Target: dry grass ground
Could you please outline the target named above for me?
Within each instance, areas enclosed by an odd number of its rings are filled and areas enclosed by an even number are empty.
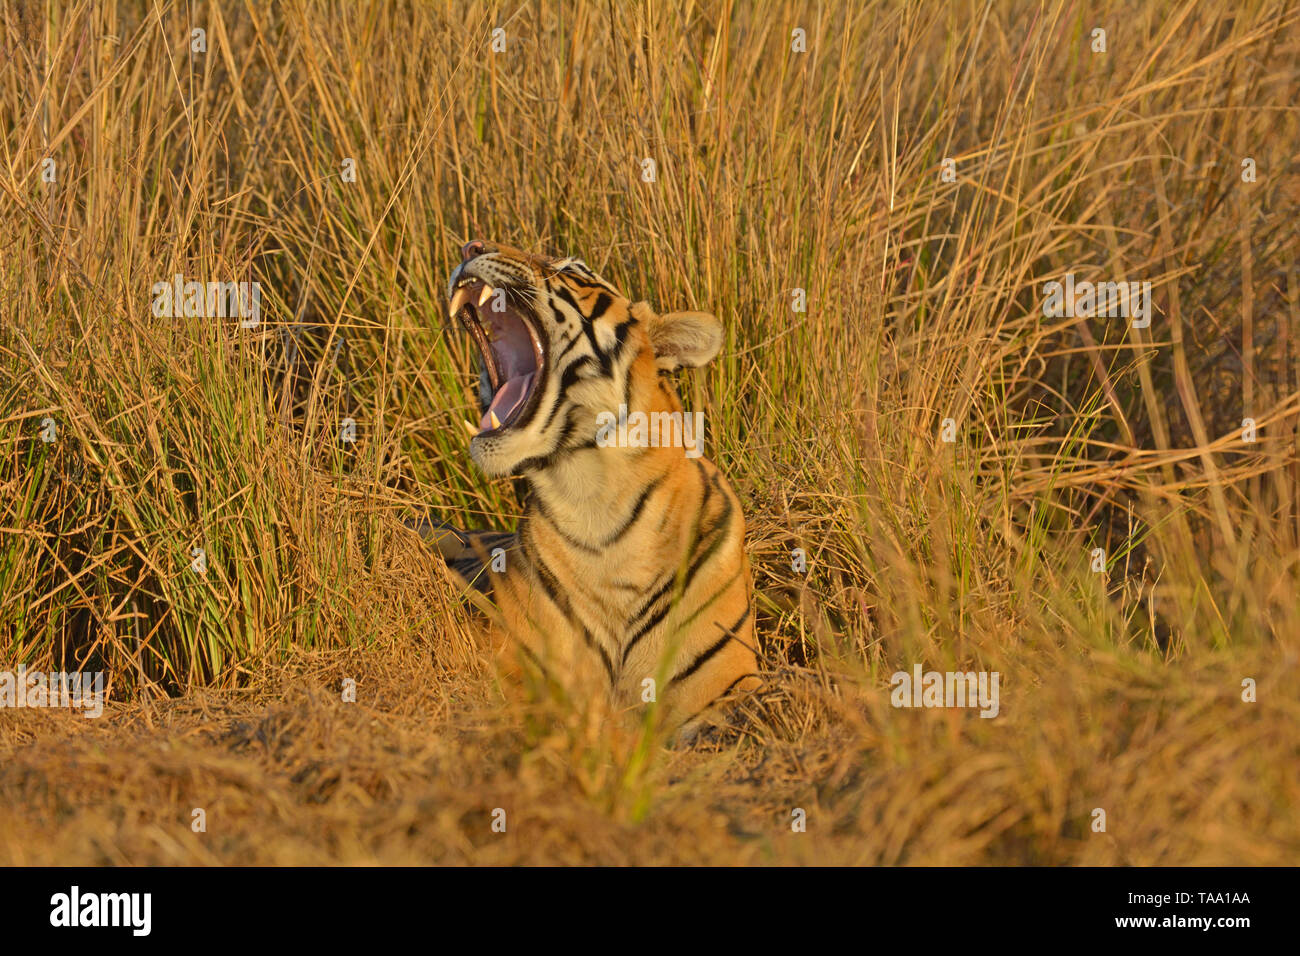
[[[0,864],[426,863],[1285,864],[1300,855],[1300,453],[1300,275],[1297,271],[1300,11],[1289,2],[1200,3],[526,4],[492,11],[438,4],[0,3],[0,669],[106,671],[111,703],[98,721],[60,710],[0,710]],[[718,362],[680,381],[688,406],[706,412],[708,448],[745,500],[769,688],[692,748],[666,749],[653,731],[596,723],[580,702],[522,700],[498,685],[457,592],[401,518],[429,514],[500,526],[516,512],[510,490],[473,472],[458,423],[474,400],[467,343],[444,323],[446,277],[460,243],[474,235],[585,259],[619,286],[663,308],[711,308],[729,330]],[[918,665],[1001,674],[1000,714],[890,706],[890,674]],[[151,286],[173,277],[261,282],[262,324],[152,315]],[[1044,317],[1042,284],[1066,275],[1152,283],[1151,327],[1102,316]],[[342,417],[356,420],[356,443],[339,443]]]

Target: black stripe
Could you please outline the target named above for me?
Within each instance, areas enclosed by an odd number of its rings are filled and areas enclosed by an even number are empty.
[[[617,531],[600,543],[599,548],[608,547],[618,542],[631,528],[636,521],[644,507],[649,497],[665,480],[666,475],[661,475],[644,489],[627,517]]]
[[[649,621],[635,631],[630,640],[624,647],[621,657],[621,665],[625,665],[631,651],[646,633],[662,620],[671,606],[673,596],[668,596],[668,600],[664,601],[669,589],[676,583],[676,571],[670,571],[665,582],[644,602],[628,622],[628,627],[632,628],[658,603],[665,601]]]
[[[471,587],[488,597],[493,597],[493,585],[492,576],[487,573],[487,568],[478,558],[462,558],[447,560],[447,565]]]
[[[665,617],[673,605],[672,599],[663,602],[660,606],[644,623],[637,631],[625,647],[621,656],[621,666],[626,664],[629,654],[638,642]]]
[[[537,503],[537,509],[542,518],[556,533],[561,539],[572,546],[589,553],[594,554],[599,553],[599,549],[580,541],[568,534],[559,527],[547,509],[539,496]]]
[[[541,659],[522,641],[516,640],[515,645],[522,650],[533,664],[539,669],[547,680],[553,680],[555,679]]]
[[[634,382],[634,378],[629,367],[625,373],[625,384],[623,400],[623,405],[630,409],[632,404],[631,399],[631,393]]]
[[[702,714],[711,708],[720,700],[727,695],[741,682],[750,677],[759,677],[758,673],[748,672],[733,680],[723,691],[716,695],[703,707],[698,710],[688,718],[680,723],[683,726],[688,725]]]
[[[602,290],[597,296],[589,317],[593,322],[602,317],[609,308],[613,301],[612,297]]]
[[[675,504],[678,498],[678,492],[674,492],[667,504],[664,507],[659,525],[658,524],[657,532],[663,532],[668,520],[674,516],[675,512]]]
[[[565,444],[576,429],[577,424],[569,417],[557,441],[555,449],[547,455],[528,458],[518,463],[515,467],[516,473],[545,470],[559,460],[569,455],[583,447],[583,443],[571,446]]]
[[[629,330],[637,320],[629,318],[616,325],[613,330],[615,339],[613,347],[608,351],[601,348],[594,335],[595,328],[594,324],[588,327],[591,331],[590,338],[594,349],[599,356],[603,374],[608,377],[612,375],[614,361],[621,357],[626,344]],[[602,293],[597,300],[597,312],[593,313],[593,318],[598,318],[603,316],[612,300]]]
[[[557,364],[576,344],[584,340],[584,337],[575,333],[557,356],[553,360],[553,364]]]
[[[533,536],[531,519],[527,519],[521,523],[519,534],[524,555],[528,558],[528,565],[553,604],[566,618],[573,619],[572,607],[562,592],[560,584],[545,562],[536,546]]]
[[[574,263],[570,268],[578,270],[578,275],[567,271],[562,278],[562,282],[585,288],[598,288],[614,293],[613,287],[599,276],[587,268],[581,267]]]
[[[490,530],[470,530],[460,533],[470,547],[477,545],[489,550],[495,547],[513,546],[516,534],[509,532]]]
[[[572,618],[571,607],[567,599],[562,593],[558,582],[538,555],[533,555],[530,562],[539,581],[551,602],[557,607],[566,618]]]
[[[759,675],[752,672],[748,672],[735,679],[719,694],[715,696],[714,701],[715,701],[728,694],[742,681],[750,677],[758,677]]]
[[[596,338],[594,324],[588,319],[584,317],[583,331],[589,342],[600,364],[603,375],[609,376],[612,370],[612,363],[609,355],[604,352]],[[607,295],[602,297],[608,299]]]
[[[668,685],[680,680],[684,680],[692,675],[728,643],[748,618],[751,610],[751,604],[747,601],[745,611],[733,626],[728,628],[720,639],[699,655],[695,659],[685,670],[680,671],[669,680]]]
[[[551,425],[552,421],[559,410],[565,399],[563,388],[557,390],[555,397],[547,416],[541,427],[541,431],[545,431]]]
[[[578,381],[580,371],[595,361],[591,356],[583,356],[567,366],[561,376],[557,400]]]
[[[609,681],[612,687],[616,682],[615,672],[612,661],[608,653],[602,644],[596,641],[584,626],[582,629],[583,637],[588,647],[598,652],[606,671]]]
[[[573,295],[568,289],[561,285],[560,287],[555,290],[555,294],[576,313],[582,323],[586,324],[589,320]]]
[[[705,540],[711,539],[708,545],[695,559],[688,570],[685,580],[684,590],[689,587],[696,574],[704,564],[714,555],[725,540],[725,532],[730,525],[734,510],[730,500],[724,496],[726,506],[723,512],[710,528],[700,539],[701,543]]]
[[[651,597],[646,600],[632,617],[628,621],[628,626],[630,627],[636,624],[649,610],[652,606],[660,600],[666,592],[675,582],[676,574],[674,571],[670,571],[665,582]]]
[[[432,536],[439,532],[444,532],[435,545],[444,561],[452,570],[476,590],[488,596],[493,594],[493,577],[489,572],[492,549],[502,547],[508,552],[515,549],[516,537],[513,533],[490,530],[472,530],[462,531],[451,526],[439,523],[408,523],[408,526],[416,527],[424,536]],[[455,546],[448,541],[448,535],[454,537]]]
[[[621,355],[627,340],[629,330],[636,320],[629,318],[615,326],[614,332],[615,336],[615,346],[610,354],[613,359],[617,359]]]

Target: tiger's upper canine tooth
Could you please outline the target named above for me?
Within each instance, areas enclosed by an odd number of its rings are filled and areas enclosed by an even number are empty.
[[[487,300],[494,292],[493,288],[485,283],[478,301],[477,305],[480,309]]]
[[[459,287],[454,293],[451,299],[449,307],[449,316],[454,318],[460,310],[462,306],[468,302],[470,298],[470,293],[468,287]]]

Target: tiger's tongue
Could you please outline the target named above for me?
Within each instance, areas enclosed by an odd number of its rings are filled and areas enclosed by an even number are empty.
[[[487,412],[481,417],[480,429],[492,429],[491,413],[495,412],[499,421],[505,423],[525,399],[529,392],[535,372],[509,379],[495,394]]]

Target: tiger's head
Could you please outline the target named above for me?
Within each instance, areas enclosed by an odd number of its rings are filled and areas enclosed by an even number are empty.
[[[471,443],[472,458],[489,475],[525,474],[546,468],[560,456],[584,447],[596,447],[597,415],[630,407],[658,390],[658,370],[703,366],[717,354],[724,336],[717,318],[697,311],[658,315],[644,302],[631,302],[577,258],[553,259],[477,239],[466,244],[449,281],[449,312],[471,335],[481,358],[480,397],[483,413]]]

